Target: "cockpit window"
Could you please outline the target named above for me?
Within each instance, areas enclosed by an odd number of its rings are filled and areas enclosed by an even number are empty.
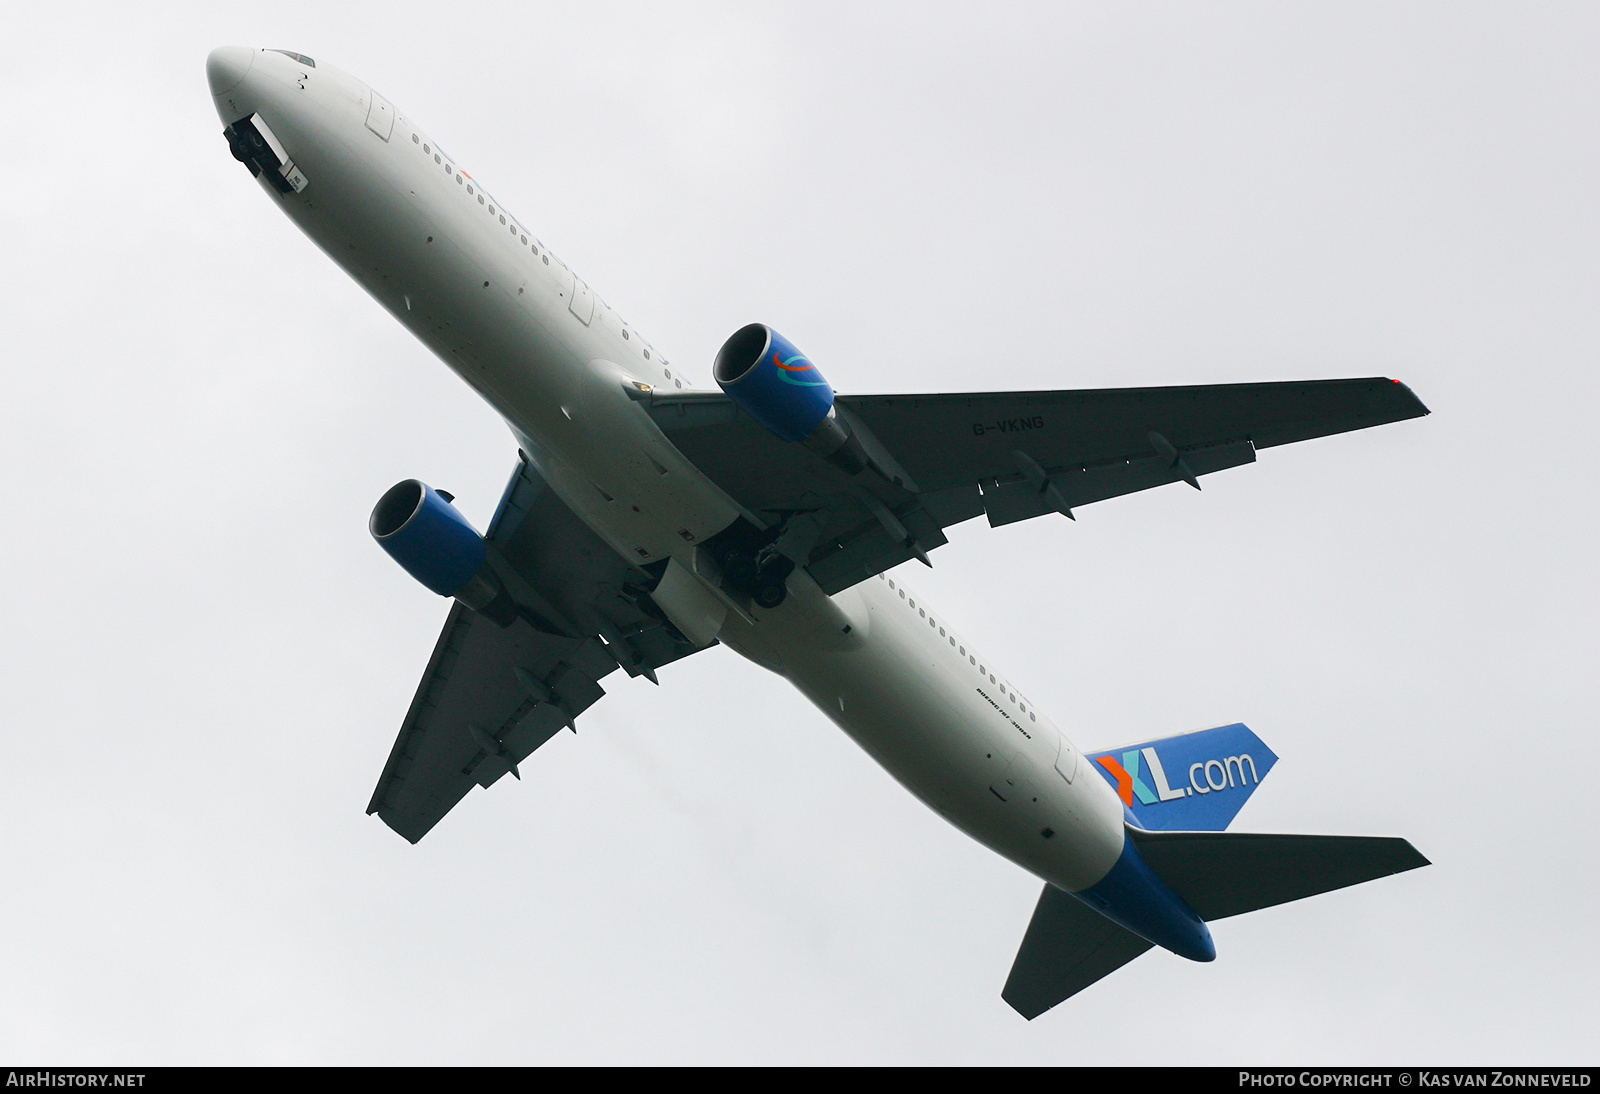
[[[311,57],[285,49],[272,49],[271,52],[278,52],[294,59],[305,66],[312,68],[316,68],[316,62]]]

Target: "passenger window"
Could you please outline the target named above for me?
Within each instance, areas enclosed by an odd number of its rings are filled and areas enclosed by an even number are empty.
[[[502,224],[506,224],[506,219],[503,215],[499,217],[499,219]]]
[[[550,261],[548,254],[543,256],[543,260],[544,264],[548,265]]]
[[[526,246],[528,243],[528,238],[524,235],[520,237],[521,243]]]
[[[650,352],[647,348],[643,351],[643,355],[646,360],[650,359]]]
[[[431,153],[431,148],[427,143],[423,143],[423,149],[426,154]]]
[[[485,198],[484,200],[483,195],[479,194],[478,197],[478,203],[483,206]]]
[[[681,381],[675,380],[674,379],[674,383],[676,387],[681,389],[683,385]]]
[[[469,183],[466,188],[468,194],[470,195],[474,193],[473,187]]]
[[[494,214],[496,210],[492,205],[488,206],[488,211],[492,214]]]
[[[665,378],[672,379],[672,374],[670,369],[664,370]]]
[[[420,144],[420,139],[417,134],[413,134],[413,140],[414,144]]]
[[[626,329],[622,331],[622,336],[624,340],[629,340],[630,336],[628,331]]]

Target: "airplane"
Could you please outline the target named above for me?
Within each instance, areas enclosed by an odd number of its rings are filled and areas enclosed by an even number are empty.
[[[926,394],[837,395],[816,364],[770,326],[753,322],[730,335],[711,364],[715,388],[697,388],[422,127],[366,83],[297,51],[229,46],[209,53],[206,77],[231,152],[293,223],[504,418],[518,457],[493,519],[480,535],[443,491],[409,478],[382,494],[368,525],[378,544],[426,588],[453,603],[366,811],[415,844],[475,787],[494,787],[604,695],[599,681],[615,670],[656,682],[663,667],[719,643],[787,680],[915,796],[959,829],[1043,881],[1043,890],[1001,996],[1031,1020],[1155,946],[1199,962],[1216,957],[1208,922],[1428,865],[1404,838],[1236,833],[1225,829],[1277,757],[1240,723],[1087,755],[942,613],[887,571],[944,545],[946,527],[984,515],[993,528],[1082,506],[1254,462],[1260,449],[1423,416],[1428,408],[1401,382],[1384,377],[1180,387]]]

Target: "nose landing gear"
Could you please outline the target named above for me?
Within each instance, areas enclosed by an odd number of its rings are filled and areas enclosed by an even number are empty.
[[[307,180],[290,159],[284,148],[258,113],[248,118],[237,121],[224,130],[232,155],[249,169],[253,175],[259,177],[264,174],[270,184],[281,194],[297,193],[305,189]]]

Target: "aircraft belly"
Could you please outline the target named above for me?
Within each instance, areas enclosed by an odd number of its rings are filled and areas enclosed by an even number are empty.
[[[529,449],[530,439],[523,444],[552,490],[612,548],[635,565],[643,565],[661,561],[688,547],[673,531],[671,517],[635,504],[629,497],[603,492],[587,472],[566,459],[537,455],[545,450],[536,447]]]
[[[971,684],[975,671],[940,639],[878,579],[870,579],[832,598],[843,608],[842,619],[869,618],[857,642],[821,641],[838,628],[819,628],[814,618],[783,618],[783,611],[758,613],[755,628],[731,619],[724,632],[736,650],[757,643],[796,687],[912,793],[972,837],[1058,887],[1078,891],[1100,880],[1120,856],[1124,840],[1121,804],[1103,780],[1078,778],[1069,784],[1054,768],[1058,736],[1049,722],[1029,723],[1044,729],[1027,735],[1000,717]],[[1008,775],[1012,786],[1004,800],[989,788]]]

